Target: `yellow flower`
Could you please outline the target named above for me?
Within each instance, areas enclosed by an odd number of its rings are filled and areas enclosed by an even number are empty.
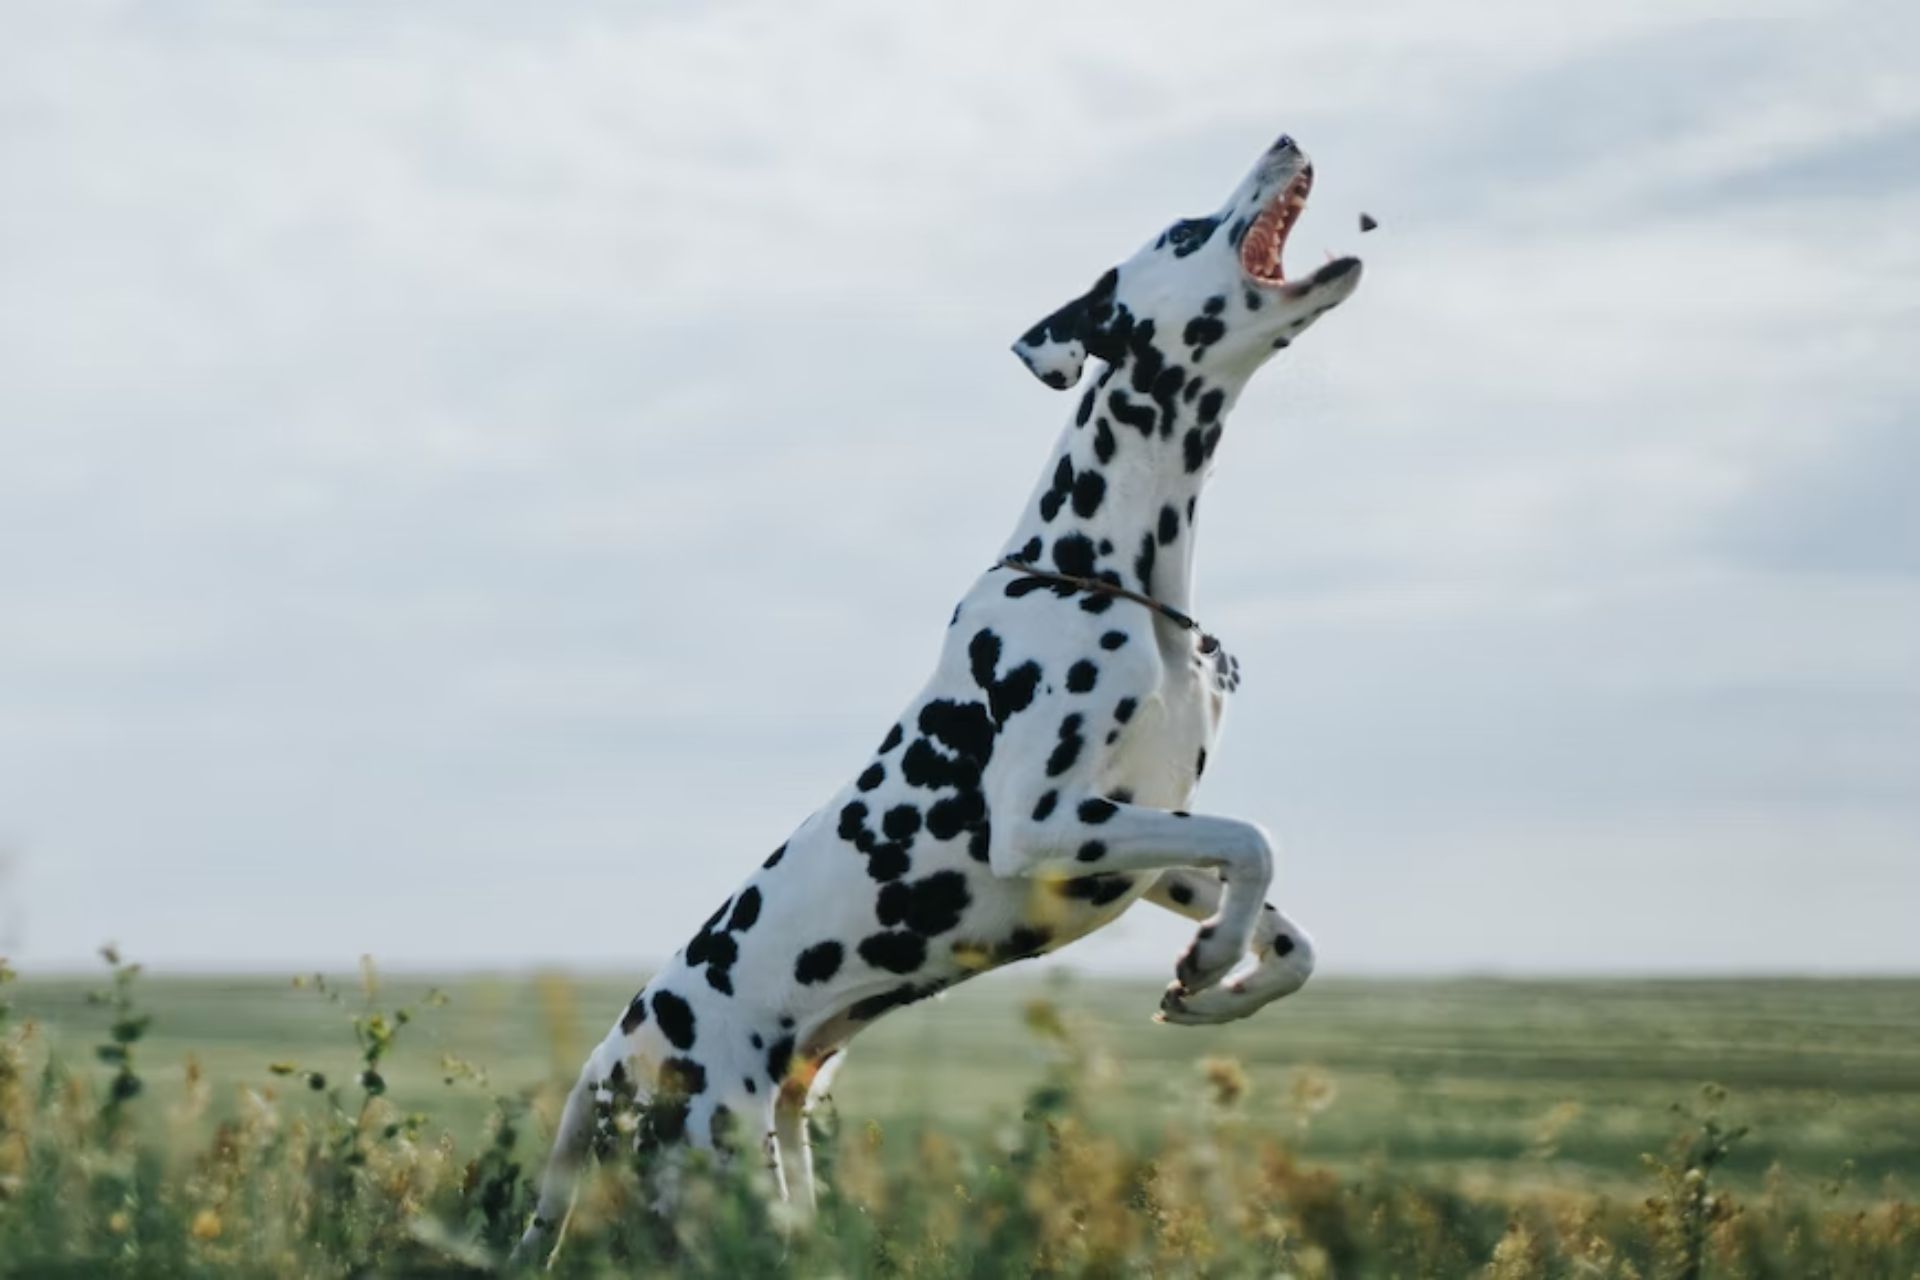
[[[125,1235],[129,1232],[131,1225],[131,1219],[125,1210],[116,1211],[109,1217],[107,1225],[110,1231],[116,1235]]]
[[[191,1223],[190,1232],[193,1238],[205,1241],[217,1239],[222,1233],[222,1224],[218,1215],[212,1208],[199,1210]]]

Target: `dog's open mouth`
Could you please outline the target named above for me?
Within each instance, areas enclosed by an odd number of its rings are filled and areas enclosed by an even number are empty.
[[[1255,219],[1241,245],[1240,258],[1243,271],[1257,282],[1269,286],[1279,286],[1287,283],[1282,264],[1282,255],[1288,235],[1303,209],[1312,184],[1312,171],[1304,168],[1286,187],[1269,201]]]

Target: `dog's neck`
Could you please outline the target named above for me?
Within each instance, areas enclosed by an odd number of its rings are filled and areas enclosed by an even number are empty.
[[[1169,390],[1162,363],[1127,351],[1083,390],[1004,554],[1033,562],[1037,567],[1116,582],[1183,611],[1191,611],[1195,530],[1199,499],[1227,415],[1244,384],[1244,378],[1189,376]]]

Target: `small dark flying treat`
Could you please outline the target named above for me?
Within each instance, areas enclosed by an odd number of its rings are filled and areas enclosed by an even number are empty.
[[[1359,228],[1362,233],[1373,231],[1379,224],[1376,219],[1367,213],[1363,212],[1359,216]]]

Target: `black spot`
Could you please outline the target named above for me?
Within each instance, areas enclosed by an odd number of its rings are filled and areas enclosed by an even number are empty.
[[[1176,257],[1183,258],[1203,247],[1220,224],[1217,217],[1182,219],[1164,232],[1159,241],[1169,246]]]
[[[751,1077],[743,1077],[742,1084],[745,1091],[750,1095],[757,1094],[757,1082]]]
[[[914,805],[903,804],[889,809],[883,817],[882,826],[884,833],[893,840],[906,841],[916,834],[920,828],[922,819],[919,811]]]
[[[1032,813],[1033,820],[1038,821],[1045,820],[1053,811],[1056,805],[1058,796],[1056,791],[1049,790],[1041,796]]]
[[[777,865],[783,858],[787,848],[786,844],[782,843],[763,863],[763,868],[771,868]]]
[[[991,824],[984,818],[975,825],[968,838],[968,853],[970,858],[979,863],[986,863],[990,862],[991,838]]]
[[[1205,747],[1202,747],[1198,750],[1195,769],[1197,778],[1203,775],[1207,764],[1207,751]]]
[[[777,1085],[785,1079],[794,1047],[794,1037],[788,1036],[776,1042],[767,1050],[766,1064],[769,1079]]]
[[[1103,649],[1111,651],[1116,650],[1125,644],[1128,638],[1125,632],[1115,630],[1104,633],[1100,640],[1100,644]]]
[[[911,863],[906,851],[895,844],[880,847],[869,857],[867,867],[869,876],[876,881],[887,882],[903,876],[910,868]]]
[[[1060,890],[1067,897],[1086,901],[1096,906],[1105,905],[1126,894],[1132,887],[1132,881],[1129,876],[1118,874],[1102,874],[1064,881]]]
[[[1204,313],[1211,316],[1219,315],[1224,309],[1227,303],[1226,295],[1215,295],[1207,300],[1203,308]]]
[[[844,949],[841,943],[829,940],[810,947],[800,953],[795,964],[795,980],[804,985],[811,985],[827,981],[837,973],[843,961]]]
[[[1173,415],[1175,411],[1175,401],[1186,380],[1184,369],[1176,364],[1166,368],[1156,377],[1150,390],[1151,395],[1163,408],[1160,427],[1162,436],[1171,434]]]
[[[915,933],[894,930],[870,935],[859,943],[858,950],[860,957],[873,967],[901,974],[915,972],[925,962],[926,946],[924,939]]]
[[[878,754],[885,755],[899,746],[903,739],[903,731],[901,726],[897,723],[891,727],[878,750]]]
[[[1096,425],[1094,448],[1097,460],[1103,464],[1111,461],[1116,449],[1116,440],[1108,421],[1103,415]]]
[[[913,1003],[936,994],[944,988],[944,982],[935,981],[921,985],[903,984],[890,990],[854,1003],[847,1011],[850,1018],[860,1021],[869,1021],[894,1008]]]
[[[1041,579],[1030,576],[1020,576],[1009,582],[1002,591],[1006,597],[1017,599],[1037,591],[1052,589],[1061,594],[1071,594],[1073,589],[1058,587]]]
[[[1083,862],[1094,862],[1106,857],[1107,847],[1101,840],[1091,840],[1082,844],[1076,854],[1077,860]]]
[[[1053,939],[1051,931],[1043,927],[1020,926],[1015,928],[996,950],[997,958],[1004,962],[1027,958],[1041,953]]]
[[[757,887],[748,887],[741,894],[737,900],[726,927],[731,931],[744,932],[750,930],[759,917],[762,904],[762,895]]]
[[[1203,436],[1199,428],[1191,428],[1185,434],[1182,441],[1184,466],[1188,473],[1198,472],[1205,461]]]
[[[989,694],[990,713],[997,724],[1004,725],[1007,719],[1030,706],[1042,674],[1039,664],[1031,660],[1011,670],[1005,678],[996,683]]]
[[[1086,470],[1077,477],[1072,490],[1072,502],[1076,514],[1083,518],[1089,518],[1096,513],[1104,496],[1106,485],[1104,478],[1098,471]]]
[[[750,1042],[752,1047],[757,1050],[764,1047],[764,1042],[761,1036],[757,1032],[750,1034]]]
[[[1172,505],[1164,505],[1159,513],[1157,536],[1161,545],[1168,545],[1177,539],[1179,529],[1179,518],[1177,510]]]
[[[875,914],[879,923],[890,927],[900,924],[905,918],[911,898],[911,890],[906,884],[896,881],[885,886],[876,899]]]
[[[738,945],[731,935],[723,932],[707,935],[703,962],[722,968],[730,967],[736,960],[738,955]],[[693,948],[689,947],[689,959]]]
[[[1150,405],[1133,403],[1123,390],[1115,390],[1109,394],[1109,406],[1115,418],[1124,425],[1134,427],[1149,439],[1153,435],[1157,420],[1156,410]]]
[[[990,758],[995,729],[986,707],[977,702],[960,703],[937,698],[923,707],[919,717],[920,730],[963,758],[982,765]]]
[[[991,718],[998,724],[1003,724],[1007,718],[1030,705],[1041,676],[1039,664],[1030,661],[1015,668],[1003,679],[996,674],[1002,648],[1001,639],[990,629],[983,629],[974,636],[969,646],[971,672],[976,683],[988,692]]]
[[[857,785],[860,791],[869,792],[877,788],[885,779],[886,774],[883,766],[876,762],[868,767],[858,778]]]
[[[909,886],[911,896],[904,915],[908,928],[921,935],[934,936],[956,928],[971,899],[965,874],[957,871],[942,871],[929,876]]]
[[[1057,777],[1071,768],[1078,759],[1084,740],[1080,732],[1082,717],[1077,713],[1065,716],[1059,727],[1057,744],[1047,761],[1046,772],[1049,777]]]
[[[1089,420],[1092,414],[1097,389],[1090,387],[1082,397],[1076,412],[1076,426],[1084,427]]]
[[[632,999],[620,1023],[622,1033],[630,1034],[647,1020],[647,1010],[644,991]]]
[[[732,995],[734,990],[729,970],[721,967],[709,967],[705,973],[706,982],[716,991],[725,995]]]
[[[951,840],[986,816],[984,800],[979,790],[964,790],[952,796],[942,798],[929,806],[926,812],[926,827],[929,834],[942,841]]]
[[[732,1112],[725,1104],[716,1104],[709,1121],[709,1135],[713,1146],[716,1150],[727,1151],[733,1149],[735,1124]]]
[[[1181,336],[1186,346],[1204,348],[1217,342],[1224,336],[1226,331],[1225,324],[1215,316],[1210,315],[1192,318],[1186,325]]]
[[[984,689],[990,689],[995,682],[1002,644],[997,634],[990,629],[982,629],[970,640],[969,653],[971,673],[975,683]]]
[[[1296,944],[1290,936],[1285,934],[1279,934],[1274,938],[1273,949],[1275,955],[1283,957],[1294,951]]]
[[[677,1056],[667,1058],[661,1065],[658,1075],[658,1086],[661,1094],[683,1098],[703,1093],[707,1086],[707,1078],[704,1066],[691,1058]]]
[[[864,852],[872,845],[872,837],[865,827],[868,810],[866,803],[857,800],[847,803],[840,812],[837,830],[837,835],[843,840],[853,843]]]
[[[1122,787],[1115,787],[1107,793],[1107,798],[1116,803],[1131,803],[1134,797],[1134,793],[1130,788]]]
[[[1083,693],[1091,691],[1094,687],[1098,676],[1098,666],[1092,662],[1084,659],[1074,663],[1070,669],[1066,681],[1066,688],[1073,693]]]
[[[1212,424],[1218,416],[1224,404],[1224,392],[1217,388],[1210,391],[1201,399],[1197,410],[1199,419],[1202,424]]]
[[[1052,556],[1055,566],[1062,573],[1074,576],[1088,577],[1093,574],[1095,567],[1095,549],[1092,541],[1085,534],[1073,533],[1055,539]]]
[[[1152,533],[1144,533],[1142,537],[1141,547],[1135,561],[1135,571],[1145,593],[1152,595],[1152,574],[1156,558],[1156,543]]]
[[[679,1144],[684,1138],[688,1107],[685,1101],[663,1096],[650,1103],[644,1114],[636,1143],[641,1150],[651,1150],[663,1145]]]
[[[1037,561],[1044,551],[1044,543],[1036,534],[1024,544],[1018,556],[1020,560],[1027,562]]]
[[[695,1017],[689,1004],[677,994],[665,990],[654,993],[651,1002],[652,1012],[664,1035],[676,1048],[687,1050],[692,1048],[696,1039]]]
[[[1176,882],[1169,887],[1168,896],[1175,903],[1182,906],[1191,905],[1195,896],[1191,888],[1184,883]]]
[[[1110,820],[1118,811],[1118,806],[1111,800],[1096,797],[1084,800],[1078,805],[1077,812],[1080,821],[1089,825],[1100,825]]]
[[[1115,720],[1123,724],[1127,723],[1133,715],[1137,707],[1137,701],[1132,698],[1124,698],[1117,703],[1114,712]]]

